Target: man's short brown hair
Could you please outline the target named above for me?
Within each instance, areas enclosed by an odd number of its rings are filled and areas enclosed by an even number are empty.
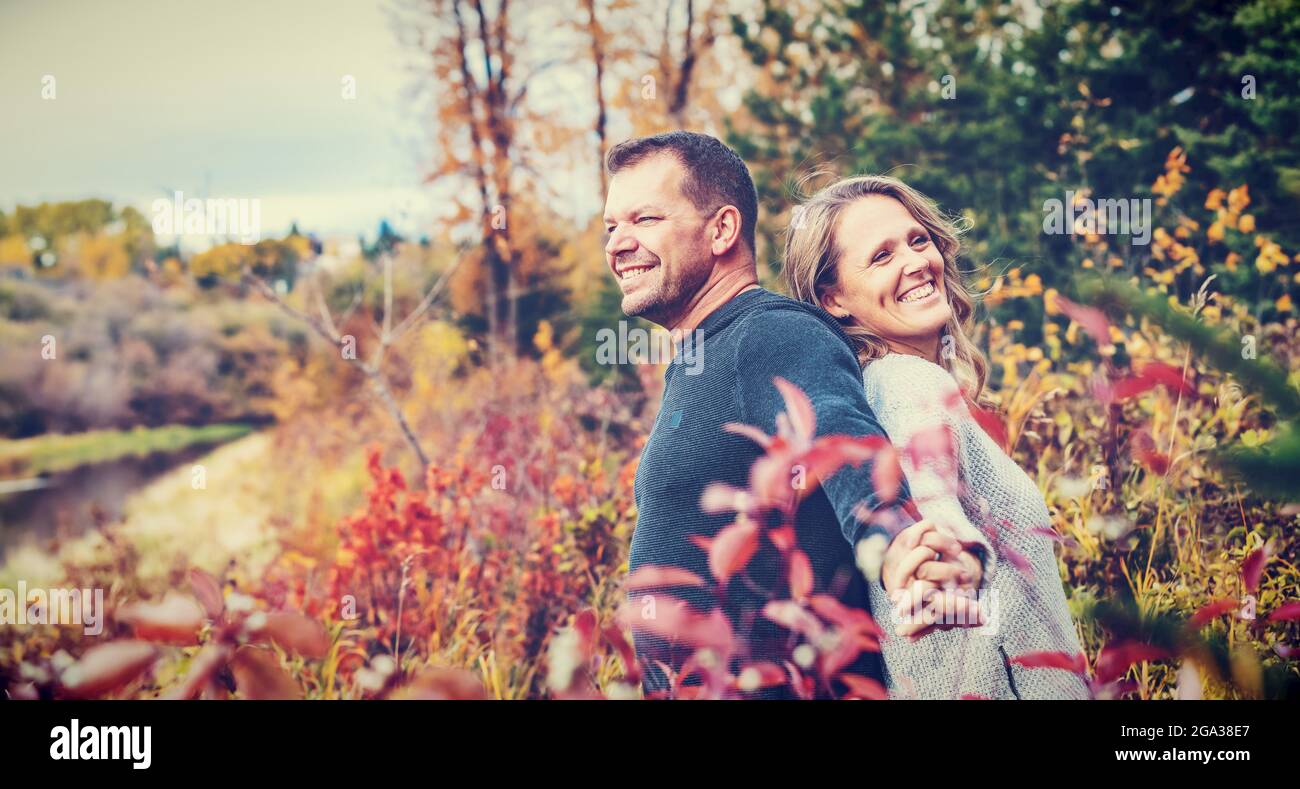
[[[703,212],[715,211],[725,205],[735,206],[740,213],[742,237],[752,256],[756,252],[755,239],[757,215],[757,194],[747,166],[735,151],[712,136],[686,131],[675,131],[626,140],[610,149],[606,159],[606,168],[611,175],[632,166],[657,153],[669,153],[687,170],[683,185],[684,194],[696,208]]]

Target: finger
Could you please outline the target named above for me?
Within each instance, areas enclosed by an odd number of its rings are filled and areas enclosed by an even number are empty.
[[[913,581],[905,587],[901,588],[891,595],[892,606],[891,612],[895,625],[906,624],[916,621],[922,610],[938,591],[933,583],[922,581]]]
[[[920,544],[942,553],[944,558],[955,561],[959,558],[964,549],[959,541],[949,535],[936,530],[927,531],[922,537]]]
[[[970,584],[969,571],[962,566],[950,562],[936,561],[931,560],[923,563],[917,570],[914,577],[920,580],[932,581],[942,587],[956,585]]]
[[[978,627],[984,623],[984,614],[978,600],[975,596],[956,590],[947,590],[936,596],[933,604],[938,612],[937,616],[941,624],[949,626],[971,626]]]
[[[896,634],[906,636],[918,629],[925,627],[934,622],[937,616],[932,602],[939,590],[931,582],[915,581],[896,595],[894,607],[892,611]]]
[[[924,546],[919,546],[912,549],[891,569],[890,576],[891,583],[886,589],[901,588],[913,577],[920,566],[925,562],[934,560],[935,549]]]
[[[917,613],[912,620],[908,621],[896,628],[898,635],[906,638],[910,641],[914,641],[920,637],[936,629],[941,618],[940,614],[932,603],[924,606]]]
[[[900,540],[905,548],[910,549],[917,547],[920,543],[923,536],[928,533],[933,531],[935,527],[933,523],[927,520],[921,520],[903,530],[895,539]]]

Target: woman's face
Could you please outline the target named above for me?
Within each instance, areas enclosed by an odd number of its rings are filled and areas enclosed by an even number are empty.
[[[944,260],[924,226],[896,199],[883,195],[868,195],[847,206],[841,213],[832,239],[839,249],[838,287],[823,296],[822,306],[839,318],[852,317],[856,323],[886,341],[890,348],[936,357],[940,332],[952,316],[944,279]]]

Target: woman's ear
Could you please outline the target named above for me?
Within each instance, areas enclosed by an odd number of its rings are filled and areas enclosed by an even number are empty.
[[[840,304],[838,293],[837,289],[830,289],[821,294],[820,299],[821,307],[835,317],[841,319],[847,319],[850,315],[849,311]]]

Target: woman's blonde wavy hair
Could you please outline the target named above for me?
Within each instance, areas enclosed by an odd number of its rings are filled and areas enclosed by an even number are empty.
[[[974,300],[964,284],[956,262],[960,247],[959,236],[966,228],[963,224],[944,215],[930,199],[898,179],[889,176],[867,175],[841,179],[820,190],[798,208],[786,233],[782,273],[791,297],[820,306],[824,295],[838,285],[838,265],[842,251],[834,236],[842,210],[857,200],[870,195],[884,195],[899,201],[927,231],[943,258],[945,289],[952,316],[941,332],[940,348],[951,348],[951,352],[941,352],[938,363],[950,372],[968,398],[977,404],[983,400],[988,364],[983,354],[969,338],[966,331],[974,312]],[[886,341],[855,323],[851,316],[839,320],[855,347],[860,363],[865,365],[889,352]],[[953,338],[945,344],[944,336]]]

